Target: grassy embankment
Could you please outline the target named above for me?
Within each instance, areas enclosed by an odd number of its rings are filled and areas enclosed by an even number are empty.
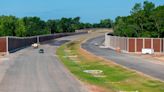
[[[111,62],[107,62],[88,53],[81,49],[80,46],[81,41],[74,41],[61,46],[62,47],[59,47],[57,51],[57,56],[58,54],[59,58],[70,71],[73,74],[80,80],[88,84],[95,85],[100,88],[104,90],[102,90],[100,91],[107,92],[164,92],[164,83],[162,82],[157,81],[131,71],[114,64]],[[100,70],[104,71],[101,73],[91,74],[93,73],[88,73],[82,72],[85,70]],[[95,91],[98,92],[99,92],[99,90]]]

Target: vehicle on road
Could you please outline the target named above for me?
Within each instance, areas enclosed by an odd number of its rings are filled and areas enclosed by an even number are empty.
[[[100,45],[98,43],[94,43],[95,47],[96,46]]]
[[[39,53],[44,53],[44,49],[39,49]]]
[[[33,44],[32,45],[33,48],[38,48],[39,46],[39,44],[37,43],[35,43]]]

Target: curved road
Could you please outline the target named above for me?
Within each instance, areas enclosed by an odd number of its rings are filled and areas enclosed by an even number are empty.
[[[87,92],[87,90],[82,83],[80,83],[77,79],[72,76],[60,61],[56,58],[55,53],[56,47],[60,46],[62,44],[71,40],[77,39],[80,35],[76,36],[72,36],[60,38],[56,40],[52,41],[40,46],[39,48],[43,48],[46,52],[43,54],[38,53],[38,49],[34,49],[31,47],[25,49],[12,54],[7,57],[3,59],[3,63],[0,59],[1,62],[0,65],[0,92]]]
[[[103,42],[105,38],[104,37],[106,36],[100,36],[89,40],[83,44],[82,43],[82,48],[83,48],[92,53],[98,56],[100,56],[109,60],[111,60],[116,63],[124,66],[128,68],[133,69],[137,71],[141,72],[150,76],[161,80],[164,81],[164,63],[161,63],[161,62],[149,59],[145,59],[141,57],[130,55],[128,54],[118,53],[108,48],[99,48],[99,46],[95,46],[94,44],[96,43],[100,45],[102,45]]]

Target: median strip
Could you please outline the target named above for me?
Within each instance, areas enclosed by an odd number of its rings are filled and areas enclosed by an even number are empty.
[[[64,45],[63,45],[57,49],[57,54],[59,58],[70,71],[73,74],[80,80],[87,84],[94,85],[100,90],[101,88],[101,91],[96,91],[99,92],[143,92],[164,92],[164,83],[144,76],[137,73],[133,71],[128,70],[111,62],[106,62],[102,59],[96,57],[86,52],[82,49],[81,50],[80,45],[83,40],[79,40],[81,41],[76,41],[70,42]],[[77,56],[75,57],[71,57],[69,56]],[[78,61],[80,62],[75,62]]]

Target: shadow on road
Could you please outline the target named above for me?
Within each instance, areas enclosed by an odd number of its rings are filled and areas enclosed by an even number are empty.
[[[48,44],[52,46],[60,46],[66,43],[67,42],[71,41],[69,40],[56,40],[56,41],[49,43]]]

